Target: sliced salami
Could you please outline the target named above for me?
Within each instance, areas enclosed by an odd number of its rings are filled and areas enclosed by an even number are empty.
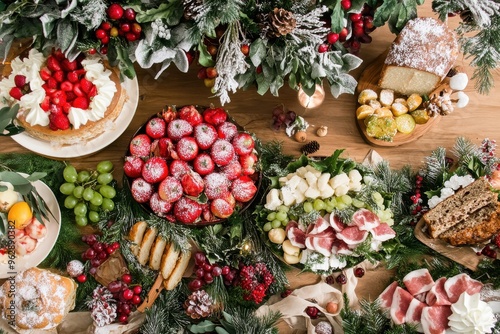
[[[375,240],[382,241],[386,241],[395,237],[396,233],[388,224],[384,223],[380,223],[377,227],[373,228],[370,232]]]
[[[415,270],[409,273],[403,278],[403,282],[408,291],[414,296],[421,293],[426,292],[430,290],[434,284],[434,281],[428,270],[425,268],[421,269]]]
[[[360,209],[354,213],[352,219],[352,221],[360,230],[365,231],[369,231],[380,225],[380,220],[378,216],[376,214],[369,210],[365,209]]]
[[[424,333],[429,334],[445,334],[448,327],[448,318],[452,313],[450,306],[440,305],[442,306],[427,306],[423,308],[421,318],[421,322]]]
[[[349,226],[342,230],[341,232],[337,233],[337,238],[341,239],[342,240],[347,244],[351,246],[353,245],[357,245],[366,240],[368,233],[367,231],[362,231],[356,226]]]
[[[463,292],[467,292],[470,295],[472,295],[480,292],[483,286],[481,282],[473,279],[465,273],[461,273],[448,279],[444,284],[444,289],[447,295],[450,302],[453,303],[457,302],[460,296]]]
[[[390,315],[393,322],[398,325],[402,324],[406,322],[406,314],[411,302],[414,298],[409,292],[402,288],[398,286],[394,291],[393,300],[390,309]]]
[[[444,287],[444,285],[447,279],[446,277],[442,277],[435,281],[435,282],[434,286],[427,292],[426,299],[426,303],[430,306],[447,305],[451,305],[451,302],[450,302]]]
[[[378,296],[377,301],[379,302],[380,306],[383,310],[389,311],[391,307],[393,300],[394,293],[398,285],[397,281],[394,281]]]

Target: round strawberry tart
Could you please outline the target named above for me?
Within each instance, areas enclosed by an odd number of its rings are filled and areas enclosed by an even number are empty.
[[[124,165],[124,172],[128,177],[132,195],[135,200],[152,211],[158,216],[174,222],[192,225],[219,223],[233,214],[247,208],[257,193],[260,177],[257,152],[252,135],[242,130],[230,120],[224,108],[188,106],[179,108],[169,107],[150,118],[131,140]]]
[[[47,57],[35,49],[31,49],[26,57],[18,56],[4,69],[7,75],[0,83],[0,106],[19,104],[20,107],[16,122],[24,128],[28,134],[36,138],[50,142],[55,145],[69,145],[87,141],[101,134],[112,126],[112,122],[118,117],[127,98],[126,91],[122,88],[117,70],[110,67],[102,58],[95,56],[79,56],[76,60],[70,61],[60,50],[55,50]]]

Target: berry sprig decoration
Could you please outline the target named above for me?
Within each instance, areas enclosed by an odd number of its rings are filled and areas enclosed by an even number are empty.
[[[97,164],[95,171],[83,170],[78,171],[74,166],[70,164],[65,167],[63,171],[63,177],[65,181],[60,187],[59,191],[66,196],[64,203],[64,207],[73,211],[76,224],[80,226],[86,226],[89,222],[96,223],[100,221],[104,213],[114,210],[115,204],[113,199],[116,195],[116,191],[112,184],[114,167],[112,161],[102,161]]]

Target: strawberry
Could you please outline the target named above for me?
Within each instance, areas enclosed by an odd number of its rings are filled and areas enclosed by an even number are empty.
[[[171,209],[172,208],[172,204],[171,203],[161,199],[156,191],[151,197],[149,203],[149,205],[152,210],[157,216],[162,217],[166,217],[166,216]]]
[[[132,156],[144,157],[148,156],[150,152],[151,142],[150,138],[145,134],[139,134],[134,137],[131,141],[129,146],[129,150]]]
[[[73,85],[73,91],[77,97],[78,96],[81,97],[86,95],[84,91],[83,91],[79,82]]]
[[[45,96],[43,101],[40,103],[40,107],[45,111],[49,111],[50,107],[50,98],[49,96]]]
[[[180,159],[184,160],[185,161],[190,161],[194,159],[198,154],[198,146],[195,139],[192,137],[182,137],[178,142],[176,146],[176,151]]]
[[[61,90],[58,90],[51,95],[51,102],[56,105],[62,107],[66,101],[66,96],[65,92]]]
[[[23,95],[23,94],[20,88],[18,87],[12,87],[9,92],[9,95],[13,98],[19,100],[20,100]]]
[[[61,65],[64,70],[68,72],[71,71],[73,71],[77,69],[77,61],[70,61],[70,60],[66,58],[62,60]]]
[[[255,143],[251,135],[245,132],[241,132],[236,135],[232,141],[235,151],[238,155],[247,155],[251,153],[252,153],[253,149],[254,149]]]
[[[210,205],[210,209],[214,216],[223,219],[227,218],[231,216],[234,210],[234,208],[225,200],[221,198],[217,198],[212,201]]]
[[[69,129],[70,125],[69,118],[68,120],[67,116],[62,113],[56,112],[58,113],[51,112],[49,115],[49,125],[52,130],[57,129],[64,130]]]
[[[179,140],[183,137],[190,135],[193,131],[193,126],[186,121],[181,119],[175,119],[170,122],[167,127],[167,133],[168,137],[175,141]]]
[[[131,178],[137,178],[141,176],[144,163],[143,159],[137,156],[126,156],[125,159],[124,167],[123,167],[125,175]]]
[[[61,81],[60,89],[64,91],[73,93],[74,94],[72,91],[73,91],[73,84],[71,82],[67,81],[63,81],[62,83]]]
[[[169,107],[165,110],[164,108],[160,114],[161,116],[165,121],[165,122],[169,123],[173,120],[177,118],[177,112],[173,110],[171,106],[167,106]]]
[[[72,106],[76,108],[79,108],[84,110],[88,109],[89,105],[88,99],[82,96],[78,96],[80,97],[76,97],[72,102]]]
[[[154,190],[153,186],[147,182],[143,179],[139,177],[134,180],[131,185],[131,192],[132,196],[136,202],[140,203],[144,203],[148,202],[153,194]]]
[[[194,170],[201,175],[207,175],[213,172],[215,165],[212,159],[209,154],[205,153],[201,153],[194,159],[193,166]]]
[[[48,94],[49,96],[53,94],[58,90],[54,88],[49,88],[47,83],[46,83],[42,85],[42,87],[45,91],[47,96]]]
[[[185,224],[189,224],[193,223],[198,220],[202,212],[202,208],[200,204],[195,201],[187,197],[183,197],[177,201],[174,206],[174,214],[176,219],[180,222]]]
[[[251,153],[251,154],[239,157],[239,161],[242,167],[242,173],[245,175],[251,175],[255,173],[255,169],[256,163],[258,159],[257,156],[253,153]]]
[[[247,202],[251,200],[254,196],[257,191],[257,188],[253,180],[249,177],[245,175],[246,176],[241,176],[233,181],[231,187],[231,192],[235,199],[240,202]]]
[[[76,95],[73,91],[67,91],[66,94],[66,100],[69,102],[73,101],[77,96]]]
[[[168,169],[167,164],[163,158],[159,157],[150,157],[145,163],[142,169],[142,176],[145,181],[152,184],[160,182],[168,176]]]
[[[205,122],[210,124],[216,126],[225,122],[227,118],[227,114],[223,108],[219,108],[209,107],[204,111],[203,116]]]
[[[229,141],[223,139],[219,139],[212,145],[211,149],[210,154],[213,160],[216,164],[220,166],[224,166],[230,163],[233,158],[235,154],[235,150]]]
[[[80,86],[84,93],[85,92],[87,94],[89,93],[93,85],[93,83],[85,78],[81,78],[83,79],[80,79]]]
[[[14,80],[15,86],[21,89],[23,89],[26,83],[26,76],[18,74],[14,76]]]
[[[199,124],[203,123],[203,118],[196,108],[192,105],[188,106],[186,106],[182,107],[180,111],[178,113],[179,118],[185,120],[191,124],[194,127]]]
[[[98,91],[97,92],[97,87],[94,85],[93,85],[87,95],[88,95],[89,98],[91,98],[97,95]]]
[[[237,161],[233,160],[228,164],[227,165],[222,167],[221,171],[229,180],[233,180],[240,176],[242,173],[242,169],[241,164]]]
[[[50,55],[47,59],[47,66],[49,70],[53,72],[58,71],[62,69],[60,63],[58,59],[52,55]]]
[[[43,81],[46,81],[51,77],[51,73],[49,69],[47,68],[42,68],[39,73],[41,78],[42,78]]]
[[[158,185],[158,192],[161,199],[167,201],[171,203],[178,201],[182,197],[183,193],[183,189],[181,184],[179,180],[172,176],[168,176]]]
[[[204,150],[209,149],[212,145],[217,139],[218,135],[216,129],[212,125],[204,123],[197,125],[194,129],[194,136],[200,148]]]
[[[226,121],[217,126],[217,129],[218,137],[222,139],[226,139],[226,140],[230,141],[235,137],[238,132],[238,130],[235,124]]]
[[[205,193],[208,199],[222,198],[226,196],[229,191],[230,182],[224,174],[215,172],[210,174],[209,174],[204,177],[205,187]]]
[[[60,61],[61,61],[66,58],[65,57],[65,56],[61,49],[55,49],[57,50],[53,50],[52,55],[57,59]]]
[[[166,132],[166,125],[165,121],[161,118],[157,117],[154,117],[147,122],[145,130],[148,135],[152,138],[156,139],[159,138],[164,137]]]
[[[56,89],[58,88],[58,84],[56,80],[52,77],[50,77],[47,81],[47,83],[48,87],[52,89]]]
[[[67,74],[67,80],[72,83],[80,82],[79,81],[79,75],[77,71],[72,71],[68,73]]]
[[[182,176],[187,173],[188,173],[192,170],[191,169],[186,161],[180,160],[173,160],[170,164],[169,168],[170,172],[170,175],[174,177],[179,180],[181,180]]]
[[[200,195],[204,188],[204,182],[202,178],[198,173],[191,171],[191,172],[184,174],[181,179],[181,183],[185,194],[196,197]]]
[[[61,70],[54,72],[52,76],[55,80],[59,83],[63,82],[65,78],[65,73]]]
[[[70,110],[72,107],[72,105],[68,102],[67,102],[63,104],[62,108],[64,113],[68,114]]]

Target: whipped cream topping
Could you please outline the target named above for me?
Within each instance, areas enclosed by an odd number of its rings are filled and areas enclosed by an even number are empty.
[[[469,295],[468,293],[464,292],[456,303],[451,305],[452,314],[448,317],[450,329],[456,333],[475,334],[491,333],[496,321],[495,317],[490,306],[485,302],[480,300],[480,294]]]
[[[11,62],[12,74],[0,81],[0,106],[11,105],[18,102],[20,106],[20,112],[26,113],[26,121],[32,126],[38,125],[45,126],[49,125],[49,112],[44,111],[40,106],[45,97],[45,90],[41,87],[44,83],[39,73],[45,63],[46,59],[43,54],[35,49],[31,49],[27,58],[22,59],[18,57]],[[115,83],[110,79],[111,71],[105,68],[99,57],[91,57],[82,61],[82,65],[86,72],[86,79],[92,82],[96,87],[97,91],[97,95],[92,98],[88,110],[84,110],[72,107],[69,111],[68,118],[74,129],[78,129],[89,121],[97,121],[103,118],[117,90]],[[11,88],[15,87],[14,78],[18,74],[26,76],[26,80],[29,84],[31,92],[22,96],[20,102],[11,97],[9,93]]]

